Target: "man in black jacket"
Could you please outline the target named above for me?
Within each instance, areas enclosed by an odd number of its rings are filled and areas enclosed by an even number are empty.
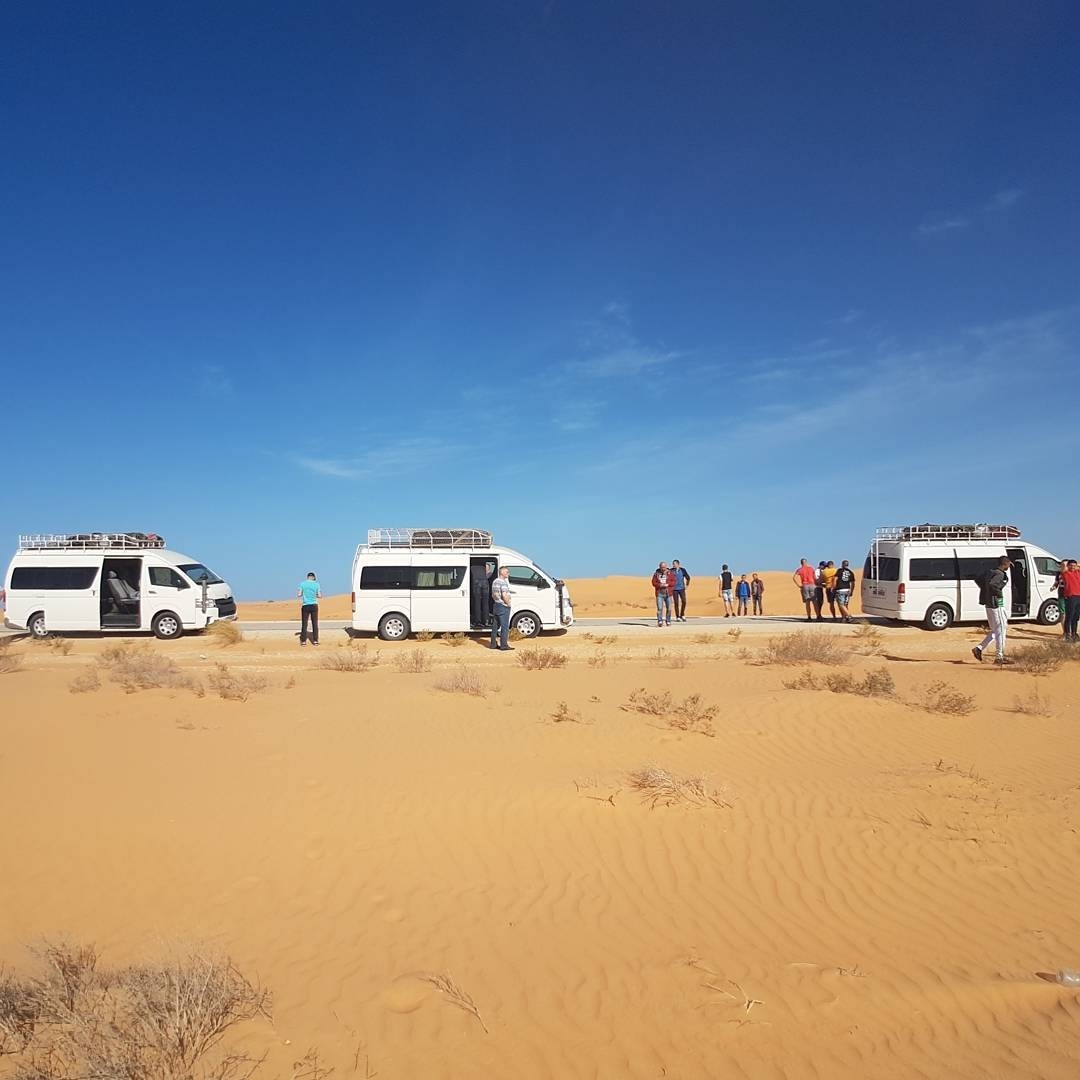
[[[686,591],[691,579],[689,572],[682,566],[679,560],[673,560],[671,567],[675,582],[673,591],[674,613],[676,621],[686,622],[685,612],[686,608]]]
[[[1012,565],[1008,556],[1002,555],[995,567],[982,573],[976,580],[980,588],[980,603],[984,606],[989,626],[989,631],[980,644],[972,649],[972,653],[976,660],[982,662],[984,649],[993,641],[996,645],[996,654],[995,663],[1002,665],[1012,663],[1005,656],[1007,625],[1006,603],[1004,593],[1005,587],[1008,583],[1007,571]]]

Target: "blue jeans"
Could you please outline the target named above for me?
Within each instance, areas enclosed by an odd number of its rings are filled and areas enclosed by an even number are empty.
[[[492,648],[498,647],[502,649],[508,648],[508,641],[510,614],[510,607],[496,603],[493,607],[494,621],[492,626],[490,643]]]
[[[657,614],[658,625],[666,621],[669,625],[672,617],[672,602],[670,594],[657,592],[656,596]]]

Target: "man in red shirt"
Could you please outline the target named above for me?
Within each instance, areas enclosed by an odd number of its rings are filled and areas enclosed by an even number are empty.
[[[1065,639],[1072,642],[1078,642],[1078,623],[1080,623],[1080,570],[1076,559],[1069,559],[1061,572],[1061,594],[1065,599]]]
[[[793,575],[793,581],[800,587],[802,599],[805,605],[807,622],[813,621],[812,610],[816,594],[816,570],[809,564],[807,558],[802,558],[799,567]]]

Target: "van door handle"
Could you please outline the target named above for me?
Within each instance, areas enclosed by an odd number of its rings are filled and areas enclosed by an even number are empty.
[[[154,590],[148,590],[147,593],[149,595],[157,595],[157,592]]]

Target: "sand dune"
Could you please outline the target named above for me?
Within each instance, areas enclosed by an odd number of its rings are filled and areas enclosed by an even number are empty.
[[[476,644],[368,645],[383,661],[364,675],[319,669],[344,634],[302,653],[289,638],[256,639],[225,650],[206,637],[146,645],[204,682],[217,661],[270,682],[244,703],[180,690],[68,692],[70,678],[94,664],[104,643],[77,639],[69,655],[30,642],[12,645],[24,668],[1,677],[6,699],[1,764],[0,962],[20,963],[22,942],[47,932],[93,940],[115,961],[152,953],[162,938],[193,936],[225,948],[275,991],[274,1023],[253,1023],[238,1035],[247,1048],[270,1055],[261,1075],[283,1076],[310,1045],[341,1075],[393,1077],[1073,1077],[1080,1048],[1080,995],[1037,980],[1035,971],[1080,963],[1078,663],[1040,679],[963,661],[972,633],[887,630],[885,658],[853,655],[844,667],[856,674],[887,666],[899,693],[889,701],[783,687],[795,672],[759,662],[764,638],[736,640],[721,627],[706,638],[682,627],[663,640],[634,634],[599,643],[578,632],[543,642],[568,654],[567,667],[535,673]],[[627,772],[647,764],[708,779],[728,805],[646,805],[628,785]],[[717,705],[713,737],[669,728],[663,720],[621,708],[639,686]],[[976,698],[970,716],[936,716],[908,704],[939,679]],[[475,1001],[489,1032],[417,974],[448,971]],[[479,699],[437,690],[438,681],[464,664],[480,672],[493,691]],[[419,646],[433,661],[430,673],[400,674],[392,659]],[[1036,687],[1052,704],[1049,716],[1020,716],[1009,710]],[[551,722],[561,701],[581,722]],[[1048,634],[1017,627],[1018,643]]]

